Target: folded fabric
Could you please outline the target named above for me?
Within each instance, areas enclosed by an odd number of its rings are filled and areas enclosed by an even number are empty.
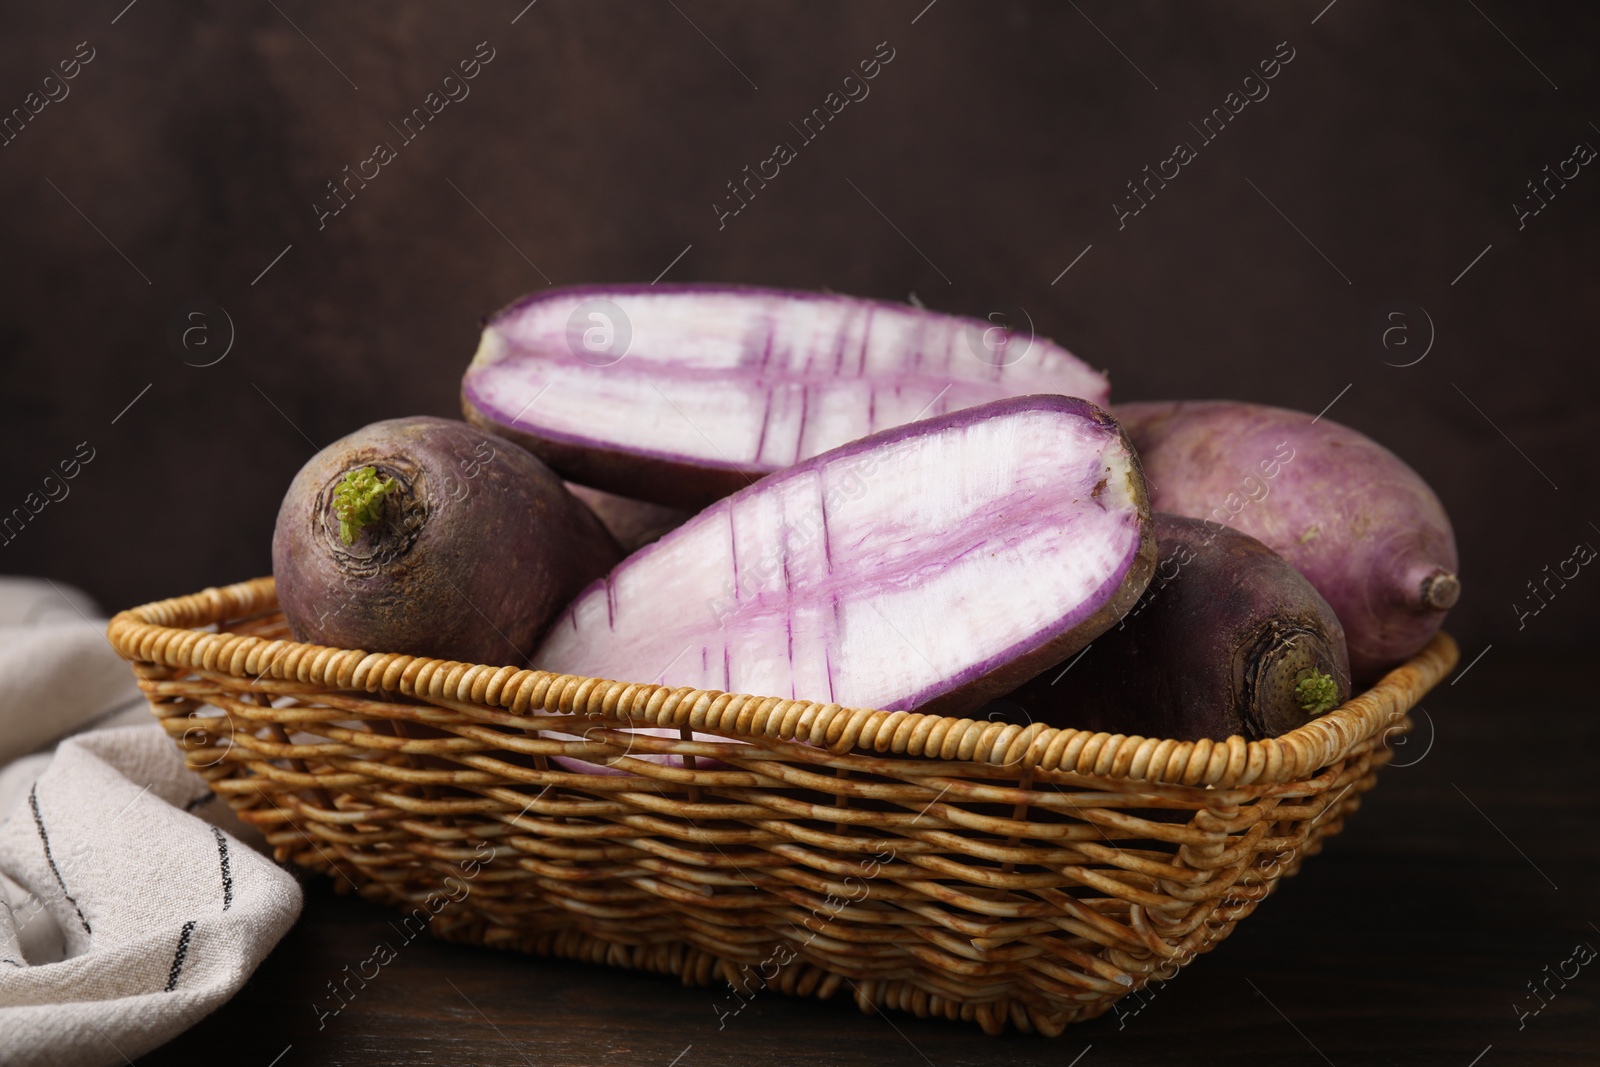
[[[294,877],[240,840],[252,836],[213,795],[144,707],[129,670],[104,640],[102,623],[83,594],[49,585],[56,607],[38,610],[46,595],[35,584],[0,578],[0,761],[78,729],[54,750],[17,759],[0,771],[0,1028],[0,1064],[123,1064],[190,1027],[236,992],[300,914],[302,895]],[[107,728],[126,718],[139,724]]]
[[[110,647],[97,607],[81,591],[45,580],[0,578],[0,766],[45,744],[120,713],[145,707],[129,666]]]
[[[0,1060],[13,1064],[116,1064],[148,1051],[184,1030],[235,993],[299,915],[302,894],[292,876],[233,837],[182,808],[207,793],[162,731],[141,726],[94,732],[64,742],[29,794],[25,806],[0,826],[0,866],[52,915],[62,930],[68,959],[34,966],[22,957],[15,927],[31,918],[13,907],[0,917]]]
[[[0,578],[0,627],[39,625],[63,621],[86,621],[99,617],[101,610],[92,598],[75,587],[43,578],[8,576]]]

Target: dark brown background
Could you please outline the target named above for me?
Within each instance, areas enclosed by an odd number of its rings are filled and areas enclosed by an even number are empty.
[[[686,249],[666,278],[827,288],[977,315],[1025,307],[1039,328],[1113,374],[1117,397],[1230,396],[1317,411],[1344,392],[1329,415],[1388,443],[1434,483],[1458,525],[1467,594],[1451,623],[1470,658],[1495,643],[1485,665],[1429,697],[1416,742],[1325,856],[1125,1031],[1107,1018],[1052,1042],[983,1039],[967,1027],[858,1016],[847,1006],[763,999],[732,1035],[715,1031],[708,992],[655,979],[425,943],[409,950],[396,974],[322,1032],[309,1009],[324,981],[385,933],[387,914],[313,891],[306,917],[235,1001],[150,1061],[186,1064],[224,1053],[242,1062],[391,1063],[453,1062],[666,1064],[775,1062],[1052,1063],[1173,1063],[1340,1063],[1589,1063],[1595,1051],[1593,975],[1519,1030],[1522,985],[1590,936],[1595,885],[1592,686],[1571,654],[1515,647],[1592,641],[1600,575],[1587,570],[1519,633],[1512,602],[1580,539],[1600,545],[1595,477],[1597,275],[1591,166],[1519,233],[1512,205],[1529,179],[1600,136],[1594,65],[1600,8],[1469,0],[1403,6],[1362,0],[1240,4],[1014,3],[734,4],[720,0],[540,1],[512,25],[525,0],[463,6],[98,2],[13,5],[0,22],[0,114],[86,39],[97,57],[0,157],[0,514],[86,439],[97,458],[0,556],[0,572],[36,572],[82,584],[112,608],[268,572],[268,535],[282,489],[313,449],[369,421],[407,413],[450,414],[481,315],[545,283],[652,280]],[[1285,39],[1297,57],[1253,104],[1121,233],[1110,204]],[[348,208],[318,233],[312,202],[485,39],[497,58]],[[719,232],[711,203],[885,39],[897,58],[748,208]],[[173,343],[169,327],[198,299],[227,309],[237,337],[226,359]],[[1415,348],[1384,350],[1374,325],[1408,307]],[[1541,729],[1521,759],[1506,760],[1508,716]],[[1419,306],[1437,327],[1428,358],[1401,369],[1426,342]]]
[[[1600,178],[1589,166],[1519,233],[1512,201],[1583,139],[1595,144],[1595,6],[1523,8],[1497,0],[1396,6],[1360,0],[1212,5],[975,3],[918,0],[862,5],[540,1],[512,24],[524,0],[468,5],[165,4],[98,2],[14,6],[0,35],[0,108],[11,109],[85,39],[97,56],[0,156],[1,512],[10,510],[85,439],[97,458],[0,556],[0,571],[44,574],[84,585],[111,609],[268,572],[270,529],[283,487],[317,447],[378,417],[451,413],[481,315],[545,283],[652,280],[686,248],[666,278],[826,288],[974,314],[1025,308],[1039,329],[1112,373],[1116,399],[1229,396],[1317,411],[1351,385],[1329,414],[1393,447],[1437,487],[1456,523],[1467,593],[1451,624],[1470,659],[1488,643],[1569,644],[1592,635],[1600,576],[1585,571],[1519,633],[1513,602],[1581,539],[1600,545],[1594,454],[1596,285],[1594,213]],[[320,233],[311,204],[378,141],[482,40],[497,50],[463,102],[452,104]],[[1296,57],[1229,128],[1119,233],[1111,203],[1265,58],[1287,39]],[[719,231],[711,205],[745,164],[755,164],[884,40],[895,60],[748,208]],[[225,308],[237,336],[225,360],[201,369],[226,343],[227,325],[213,312],[208,348],[178,346],[170,326],[197,299]],[[1384,350],[1375,323],[1409,305],[1411,347]],[[1406,368],[1427,340],[1418,305],[1436,326],[1429,356]]]

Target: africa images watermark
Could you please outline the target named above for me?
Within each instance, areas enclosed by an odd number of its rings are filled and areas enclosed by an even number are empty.
[[[78,444],[72,457],[58,461],[59,477],[53,472],[43,477],[41,484],[43,495],[38,491],[30,491],[24,497],[22,504],[11,509],[10,514],[0,515],[0,545],[8,545],[18,537],[23,529],[52,502],[58,503],[65,500],[71,491],[69,484],[96,455],[94,448],[86,441]]]
[[[74,903],[65,888],[66,880],[75,878],[76,874],[89,869],[97,851],[92,843],[80,840],[74,842],[67,851],[53,852],[51,861],[58,872],[55,884],[42,895],[30,889],[20,903],[11,905],[0,892],[0,900],[11,913],[14,934],[19,935],[41,914],[47,914],[56,906]]]
[[[403,470],[397,460],[387,463],[380,460],[374,467],[378,474],[398,483],[404,499],[398,508],[385,508],[381,532],[374,540],[377,548],[363,556],[364,547],[345,547],[328,531],[330,548],[348,561],[351,567],[340,572],[341,590],[337,599],[331,596],[317,602],[317,626],[323,627],[367,593],[367,583],[410,550],[431,514],[439,513],[466,500],[472,489],[471,484],[497,456],[495,448],[485,440],[474,445],[470,455],[458,449],[453,455],[462,474],[459,478],[449,471],[444,473],[426,506],[418,502],[409,502],[409,485],[419,476],[418,472]],[[336,485],[331,483],[322,492],[331,495]],[[325,515],[329,512],[325,506],[320,513]]]
[[[810,143],[852,102],[861,103],[872,91],[866,83],[878,76],[883,67],[895,58],[896,50],[885,41],[877,44],[873,57],[859,61],[860,79],[854,74],[845,76],[842,83],[843,95],[837,90],[830,91],[819,106],[802,119],[799,126],[789,123],[799,136],[801,148]],[[744,177],[737,182],[731,179],[726,183],[732,197],[724,197],[724,201],[737,202],[737,208],[713,202],[712,206],[719,222],[718,231],[725,228],[727,219],[741,213],[755,197],[757,189],[750,187],[753,181],[759,189],[764,189],[767,182],[778,178],[782,168],[798,157],[798,149],[786,140],[775,145],[770,156],[757,164],[754,170],[747,164],[743,169]],[[739,194],[741,185],[745,195]]]
[[[1238,911],[1247,906],[1258,905],[1270,892],[1272,885],[1281,879],[1304,847],[1317,840],[1309,831],[1329,810],[1337,813],[1343,799],[1356,783],[1350,782],[1334,795],[1310,821],[1304,841],[1274,855],[1263,863],[1259,861],[1250,868],[1255,880],[1242,884],[1237,881],[1224,892],[1203,923],[1204,934],[1194,942],[1185,944],[1134,985],[1125,996],[1113,1001],[1110,1007],[1119,1020],[1118,1030],[1125,1029],[1128,1020],[1143,1010],[1158,991],[1150,989],[1154,985],[1164,987],[1211,945],[1227,935],[1240,918]],[[1208,919],[1220,911],[1225,922],[1220,926],[1212,925]]]
[[[42,80],[39,89],[29,91],[24,97],[22,104],[0,119],[0,147],[8,146],[52,103],[62,103],[70,94],[71,88],[67,83],[77,77],[83,68],[95,58],[97,52],[86,40],[78,44],[71,58],[59,60],[60,75],[48,74]]]
[[[1228,92],[1221,105],[1201,120],[1200,126],[1188,123],[1201,138],[1201,149],[1215,140],[1231,122],[1251,103],[1264,101],[1271,92],[1268,85],[1298,53],[1285,41],[1278,44],[1272,58],[1262,60],[1258,63],[1259,77],[1253,73],[1244,77],[1240,89]],[[1171,155],[1157,163],[1154,172],[1148,164],[1143,169],[1144,179],[1129,180],[1126,184],[1132,196],[1126,198],[1130,207],[1114,201],[1112,206],[1119,222],[1119,231],[1125,229],[1127,219],[1137,215],[1148,205],[1146,196],[1140,194],[1140,187],[1153,200],[1157,191],[1166,187],[1167,182],[1178,178],[1183,168],[1198,158],[1199,151],[1192,142],[1184,141],[1174,146]]]
[[[841,464],[836,478],[829,472],[828,484],[818,504],[793,519],[785,518],[776,532],[771,545],[754,565],[739,568],[736,576],[726,580],[719,596],[707,598],[707,607],[719,628],[725,627],[726,620],[737,611],[740,604],[758,597],[764,585],[786,570],[788,560],[819,537],[827,539],[827,510],[861,499],[887,457],[880,450],[868,450],[852,462]],[[734,516],[730,508],[730,524]]]
[[[477,45],[473,57],[459,61],[460,78],[451,72],[442,79],[441,89],[428,92],[421,103],[402,119],[400,126],[389,125],[400,135],[400,147],[408,146],[452,102],[461,103],[471,94],[470,82],[497,56],[496,50],[485,40]],[[353,174],[348,164],[342,169],[343,178],[326,182],[330,195],[323,198],[326,203],[314,203],[312,207],[319,223],[318,231],[325,229],[327,220],[341,213],[369,181],[377,179],[384,167],[398,158],[398,153],[391,141],[377,143],[370,157],[358,161]]]
[[[1512,601],[1512,606],[1519,623],[1519,631],[1525,628],[1529,617],[1536,616],[1567,587],[1568,583],[1578,577],[1582,568],[1595,559],[1597,552],[1589,542],[1577,543],[1569,557],[1559,563],[1553,573],[1548,563],[1542,567],[1543,579],[1537,583],[1532,578],[1525,583],[1533,598],[1525,609],[1520,601]],[[1552,580],[1558,588],[1551,589]],[[1569,566],[1573,567],[1570,573],[1565,569]]]
[[[1568,957],[1553,971],[1548,963],[1542,969],[1543,979],[1537,987],[1534,980],[1527,980],[1526,985],[1532,996],[1538,1003],[1538,1008],[1525,1009],[1513,1002],[1511,1006],[1519,1021],[1519,1031],[1526,1028],[1528,1018],[1537,1016],[1548,1004],[1547,999],[1552,1002],[1558,993],[1550,988],[1551,980],[1556,981],[1561,989],[1565,989],[1568,980],[1577,978],[1582,968],[1596,958],[1596,950],[1586,942],[1579,942]],[[1574,969],[1569,973],[1563,968],[1570,964]],[[1538,992],[1541,987],[1544,992],[1544,997]]]
[[[1270,483],[1296,456],[1296,449],[1286,440],[1277,445],[1272,456],[1260,460],[1256,468],[1260,476],[1253,471],[1241,479],[1238,490],[1229,492],[1220,506],[1216,507],[1202,520],[1210,533],[1205,542],[1207,546],[1250,504],[1264,501],[1270,493]],[[1174,552],[1161,559],[1146,591],[1119,620],[1118,629],[1126,628],[1129,619],[1139,614],[1169,586],[1196,557],[1195,552],[1187,545],[1182,545]],[[1314,527],[1309,536],[1316,536]]]
[[[472,881],[495,856],[495,848],[487,842],[479,841],[474,850],[476,858],[470,857],[457,863],[462,876],[446,875],[439,889],[430,894],[400,921],[400,949],[409,944],[449,905],[462,903],[470,894]],[[383,968],[398,958],[398,951],[388,941],[377,943],[370,955],[356,964],[353,974],[348,963],[342,968],[343,980],[336,984],[334,979],[328,980],[327,986],[338,1006],[324,1007],[317,1003],[311,1005],[318,1021],[318,1030],[324,1029],[328,1018],[338,1015],[368,983],[377,979]]]
[[[1557,164],[1554,173],[1548,164],[1542,168],[1542,177],[1528,180],[1526,185],[1531,195],[1523,202],[1513,202],[1512,207],[1518,218],[1518,231],[1525,229],[1529,219],[1539,214],[1554,201],[1558,191],[1565,188],[1568,181],[1574,180],[1581,174],[1581,169],[1596,158],[1596,152],[1593,146],[1586,142],[1576,144],[1571,155]]]
[[[719,1030],[726,1028],[728,1019],[737,1016],[767,984],[775,979],[781,970],[799,957],[799,950],[809,946],[848,905],[862,901],[871,893],[866,881],[877,877],[883,867],[895,862],[897,851],[892,847],[864,859],[857,865],[861,881],[854,875],[845,876],[842,884],[851,890],[851,895],[840,895],[830,890],[820,906],[813,907],[806,918],[820,922],[820,929],[810,929],[810,936],[797,946],[784,942],[777,943],[762,961],[754,966],[746,964],[739,968],[740,984],[728,983],[738,1007],[726,1010],[713,1003],[712,1008],[719,1020]],[[748,992],[750,999],[744,999],[744,992]],[[766,973],[770,964],[772,973]],[[850,882],[858,882],[852,888]]]

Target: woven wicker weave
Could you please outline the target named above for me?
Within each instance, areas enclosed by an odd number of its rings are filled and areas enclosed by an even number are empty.
[[[692,984],[726,981],[736,988],[710,1006],[724,1018],[762,987],[825,998],[847,986],[863,1009],[886,1007],[1054,1035],[1213,947],[1353,812],[1389,755],[1384,737],[1410,726],[1404,714],[1456,664],[1457,648],[1447,635],[1344,706],[1276,740],[1181,742],[707,692],[298,644],[290,640],[268,578],[126,610],[110,622],[109,638],[133,667],[157,717],[215,791],[266,834],[279,859],[334,876],[338,885],[402,908],[446,938],[677,974]],[[549,761],[559,755],[611,763],[632,774],[578,774]],[[680,727],[684,740],[624,733],[626,725]],[[684,767],[636,758],[646,752],[683,755]],[[690,730],[745,742],[690,741]],[[551,729],[583,740],[542,738]]]

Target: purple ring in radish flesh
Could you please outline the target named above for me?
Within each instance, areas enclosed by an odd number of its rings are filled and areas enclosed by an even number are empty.
[[[880,432],[784,469],[716,504],[638,552],[584,591],[552,627],[532,659],[540,669],[621,680],[839,703],[848,706],[963,714],[1072,654],[1117,621],[1149,583],[1155,552],[1143,479],[1131,446],[1114,420],[1089,402],[1059,395],[1007,399]]]
[[[1229,525],[1258,539],[1299,569],[1335,611],[1345,631],[1353,679],[1367,684],[1425,647],[1460,594],[1457,553],[1450,522],[1437,496],[1414,470],[1378,443],[1340,424],[1287,409],[1224,401],[1183,401],[1120,404],[1115,412],[1139,450],[1156,509]]]
[[[419,416],[374,423],[324,448],[297,473],[280,509],[271,549],[279,603],[297,640],[343,648],[401,653],[474,663],[520,665],[571,596],[621,558],[621,552],[603,526],[542,462],[516,445],[459,421]]]
[[[844,296],[756,288],[664,285],[564,289],[525,298],[491,317],[462,383],[462,406],[468,420],[524,444],[569,480],[619,495],[694,510],[744,487],[760,477],[880,430],[1007,397],[1044,393],[1078,396],[1104,406],[1110,393],[1106,378],[1051,341],[1003,329],[990,322]]]

